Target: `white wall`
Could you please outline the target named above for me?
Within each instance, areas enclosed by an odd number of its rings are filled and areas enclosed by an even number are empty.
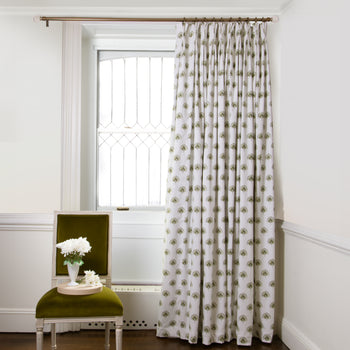
[[[61,25],[56,23],[50,24],[49,28],[45,27],[43,23],[33,23],[33,16],[10,16],[0,15],[0,78],[0,119],[1,123],[0,134],[0,157],[1,161],[0,182],[0,212],[49,212],[60,207],[60,132],[61,94]]]
[[[322,2],[315,0],[294,0],[280,18],[279,29],[281,64],[279,74],[279,104],[276,116],[277,135],[276,156],[277,216],[286,223],[278,232],[280,243],[280,261],[282,270],[280,316],[282,320],[282,338],[292,350],[315,350],[346,349],[349,308],[350,231],[347,222],[350,212],[350,164],[349,159],[350,139],[347,135],[350,126],[349,113],[346,108],[349,88],[349,31],[346,27],[346,16],[350,9],[349,3],[341,0]],[[330,248],[335,241],[338,249]]]
[[[53,22],[48,29],[43,23],[33,23],[33,15],[0,15],[0,158],[1,162],[0,181],[0,213],[11,213],[15,216],[1,214],[0,223],[0,276],[1,280],[0,303],[0,331],[34,331],[34,311],[36,303],[42,294],[50,288],[52,236],[52,217],[40,213],[49,213],[60,208],[61,155],[60,151],[61,87],[61,25]],[[19,213],[31,213],[25,215]]]
[[[335,0],[331,2],[322,2],[315,0],[294,0],[290,8],[281,16],[280,25],[281,57],[280,120],[281,158],[278,165],[281,171],[284,212],[284,219],[305,226],[339,235],[350,236],[350,232],[345,220],[350,212],[349,182],[350,164],[347,160],[350,146],[350,138],[346,136],[350,123],[346,109],[349,73],[349,61],[348,28],[345,28],[345,15],[350,9],[350,5],[342,0]]]

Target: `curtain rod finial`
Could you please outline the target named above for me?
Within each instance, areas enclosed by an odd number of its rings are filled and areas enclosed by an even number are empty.
[[[273,16],[272,18],[272,22],[275,23],[277,23],[279,21],[279,17],[277,16]]]
[[[40,16],[35,16],[34,15],[33,20],[35,23],[39,23],[40,21]]]

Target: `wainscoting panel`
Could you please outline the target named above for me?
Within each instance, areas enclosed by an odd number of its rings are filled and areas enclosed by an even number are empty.
[[[281,270],[277,284],[279,299],[278,306],[279,334],[284,343],[292,350],[318,350],[345,349],[348,341],[348,320],[350,308],[349,294],[350,286],[349,270],[350,262],[350,242],[349,238],[316,231],[294,224],[277,220],[277,230],[278,252],[279,258],[277,263],[282,264],[276,268]]]
[[[2,280],[0,295],[0,332],[35,332],[35,306],[40,297],[50,288],[51,280],[53,214],[0,214],[0,275]],[[116,266],[113,277],[119,284],[112,287],[118,294],[123,302],[125,311],[125,329],[154,329],[157,321],[157,317],[160,287],[155,284],[160,283],[163,224],[161,215],[158,222],[139,221],[139,225],[130,226],[130,222],[120,222],[113,224],[113,241],[115,257],[113,261]],[[99,324],[83,324],[83,328],[101,328]],[[145,281],[153,285],[138,285]],[[60,331],[68,330],[70,327],[60,329]],[[135,282],[128,285],[124,284],[129,282]],[[130,250],[130,246],[135,248]]]
[[[1,279],[0,304],[0,332],[33,332],[35,329],[35,306],[40,297],[51,287],[52,244],[53,215],[36,213],[29,214],[17,213],[10,214],[0,214],[0,273]]]

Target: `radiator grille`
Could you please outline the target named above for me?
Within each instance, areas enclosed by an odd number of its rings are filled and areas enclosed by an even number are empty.
[[[117,285],[112,286],[112,290],[116,292],[122,301],[124,308],[124,329],[132,330],[151,329],[156,329],[157,325],[158,311],[158,307],[161,287],[159,286]],[[102,329],[106,326],[104,322],[90,322],[81,324],[81,329]]]

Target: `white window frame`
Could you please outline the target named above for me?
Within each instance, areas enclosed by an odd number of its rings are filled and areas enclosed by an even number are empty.
[[[97,58],[98,50],[140,51],[172,51],[175,47],[175,24],[141,23],[119,24],[121,23],[108,26],[104,25],[97,26],[93,24],[88,24],[84,26],[85,32],[85,43],[88,43],[84,50],[84,55],[88,54],[90,63],[88,70],[93,73],[90,77],[90,86],[94,89],[89,92],[89,97],[90,104],[89,108],[90,114],[89,118],[93,119],[94,126],[97,122]],[[94,158],[91,158],[89,162],[91,169],[84,169],[84,172],[88,171],[90,180],[88,180],[89,188],[93,188],[93,193],[91,193],[89,198],[85,198],[81,197],[83,209],[112,210],[117,209],[113,207],[97,207],[97,170],[96,172],[97,161],[96,156],[97,150],[96,148]],[[164,207],[130,207],[130,210],[144,211],[155,210],[164,210]],[[92,135],[92,130],[89,137],[94,137],[93,142],[97,148],[96,135]],[[84,184],[82,184],[82,195],[83,191]]]
[[[102,55],[108,59],[113,58],[142,57],[169,57],[174,58],[174,50],[165,50],[161,49],[153,50],[145,50],[141,51],[139,50],[128,51],[117,49],[119,50],[102,50]],[[127,206],[128,209],[134,211],[136,210],[141,211],[160,211],[164,210],[164,205],[160,204],[152,205],[129,205],[121,203],[117,203],[119,207]],[[115,206],[99,206],[99,194],[96,188],[97,195],[96,196],[96,205],[99,210],[115,210]],[[99,155],[98,142],[95,143],[97,147],[96,152],[97,157],[96,162],[97,165],[96,168],[97,175],[96,180],[97,188],[99,181],[99,175],[98,171]],[[167,134],[170,135],[170,124],[166,130],[163,126],[162,132],[166,131]],[[165,161],[162,165],[168,165]],[[96,137],[98,140],[98,129]],[[169,111],[171,114],[171,106]],[[98,120],[96,120],[97,126],[98,124]],[[164,189],[164,197],[165,195],[165,187]],[[173,97],[173,95],[170,96]]]

